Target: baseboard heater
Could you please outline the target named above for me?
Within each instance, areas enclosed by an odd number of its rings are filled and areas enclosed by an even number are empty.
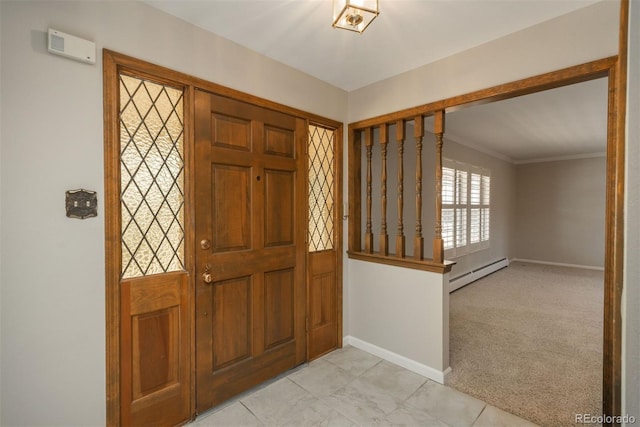
[[[449,291],[450,293],[468,284],[499,270],[508,266],[510,261],[506,258],[496,261],[479,268],[455,277],[449,281]]]

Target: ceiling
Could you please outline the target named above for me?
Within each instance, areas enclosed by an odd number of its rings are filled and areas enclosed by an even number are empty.
[[[363,34],[332,28],[332,0],[142,0],[150,5],[262,54],[345,90],[350,91],[424,65],[597,2],[591,0],[380,0],[380,14]],[[604,152],[606,141],[606,79],[572,86],[461,110],[448,114],[446,134],[448,138],[500,156],[515,163],[550,158],[578,156]]]
[[[514,163],[524,163],[585,157],[604,156],[606,151],[607,131],[608,79],[602,78],[595,80],[576,84],[533,94],[459,110],[447,114],[445,137],[452,140]]]

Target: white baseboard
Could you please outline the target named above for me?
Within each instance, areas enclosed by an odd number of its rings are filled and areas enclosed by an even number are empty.
[[[514,258],[510,261],[514,262],[515,261],[530,263],[549,265],[556,266],[576,268],[604,271],[604,267],[593,266],[573,264],[561,263],[528,259]]]
[[[350,345],[364,351],[379,357],[387,361],[403,367],[413,372],[423,376],[441,384],[444,384],[445,377],[451,370],[450,366],[443,372],[393,352],[370,343],[351,336],[347,336],[343,338],[343,345]]]
[[[488,275],[509,265],[509,258],[505,258],[474,270],[452,279],[449,282],[449,293],[450,293],[468,284]]]

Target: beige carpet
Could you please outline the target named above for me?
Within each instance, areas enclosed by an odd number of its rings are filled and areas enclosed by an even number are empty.
[[[601,415],[602,371],[603,297],[604,281],[603,272],[599,271],[514,262],[510,266],[452,293],[450,300],[450,359],[452,371],[446,378],[447,385],[542,426],[558,426],[585,425],[576,422],[575,414]]]

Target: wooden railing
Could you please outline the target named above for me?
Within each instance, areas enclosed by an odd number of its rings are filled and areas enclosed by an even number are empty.
[[[451,264],[444,261],[441,215],[442,195],[442,154],[444,127],[444,110],[387,120],[383,117],[377,120],[370,120],[364,125],[353,124],[349,126],[349,255],[352,258],[438,272],[449,271]],[[423,183],[423,164],[425,131],[424,120],[427,115],[432,115],[434,119],[434,136],[435,169],[433,172],[435,180],[435,201],[432,212],[434,221],[432,258],[425,258],[422,215],[424,210]],[[406,248],[405,223],[405,189],[405,172],[408,167],[413,167],[405,157],[406,148],[412,142],[411,151],[415,150],[415,218],[412,255],[408,256]],[[397,173],[395,180],[397,214],[395,244],[395,252],[390,254],[388,228],[388,190],[391,184],[387,173],[391,166]],[[397,151],[395,163],[390,165],[389,131],[392,125],[395,129],[395,142]],[[374,213],[380,218],[377,251],[375,249]],[[374,211],[374,186],[379,182],[379,207],[379,211]],[[413,141],[406,139],[406,129],[409,125],[413,127]],[[374,164],[374,148],[379,150],[379,163]],[[374,177],[374,166],[379,169],[379,173]]]
[[[459,109],[515,97],[597,78],[616,76],[617,55],[587,63],[497,86],[441,100],[372,118],[362,120],[349,125],[349,257],[351,258],[440,272],[449,271],[452,264],[444,261],[441,208],[442,202],[442,154],[445,125],[445,111],[451,112]],[[419,245],[423,242],[422,213],[424,209],[421,162],[416,164],[416,218],[413,257],[405,257],[403,240],[404,226],[403,214],[404,204],[404,178],[403,173],[404,161],[402,154],[398,157],[402,163],[398,165],[398,196],[399,220],[395,254],[389,254],[388,229],[388,191],[390,187],[388,174],[389,152],[389,126],[396,126],[396,140],[402,140],[403,146],[399,153],[404,153],[404,124],[413,122],[417,160],[423,157],[423,131],[420,127],[424,118],[434,116],[433,133],[435,137],[435,164],[433,173],[435,190],[433,244],[432,259],[426,258]],[[378,143],[380,147],[380,219],[379,252],[374,252],[373,199],[371,195],[376,179],[373,172],[373,154],[375,146],[374,131],[378,132]],[[362,239],[362,169],[363,155],[361,150],[363,137],[367,148],[367,173],[366,198],[367,222],[365,232],[366,241],[363,250]]]

